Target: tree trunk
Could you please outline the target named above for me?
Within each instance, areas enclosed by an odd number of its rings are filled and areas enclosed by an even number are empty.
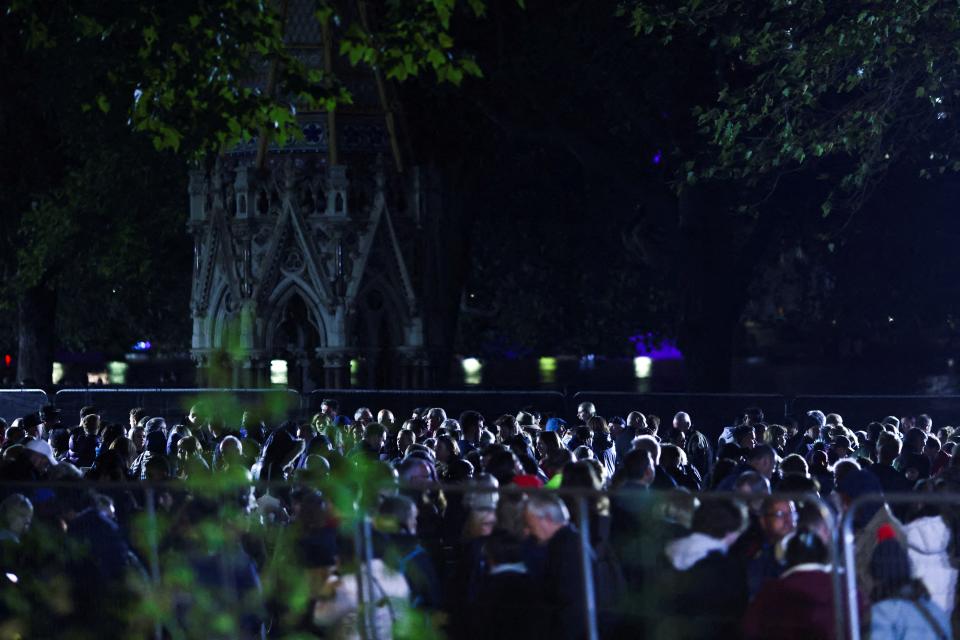
[[[57,296],[56,292],[41,285],[23,292],[18,302],[18,352],[17,373],[18,381],[25,386],[47,388],[52,384],[52,366],[56,335],[55,330]]]

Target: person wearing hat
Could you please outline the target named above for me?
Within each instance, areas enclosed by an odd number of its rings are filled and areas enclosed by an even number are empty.
[[[941,607],[932,600],[924,582],[912,576],[910,559],[902,544],[898,541],[896,532],[890,527],[883,526],[876,533],[876,543],[869,562],[869,571],[873,581],[871,596],[872,606],[870,612],[870,639],[875,640],[929,638],[939,640],[949,640],[952,636],[950,619]]]
[[[49,444],[42,440],[33,439],[27,442],[24,446],[25,452],[28,460],[41,478],[45,476],[51,467],[56,466],[58,462]]]
[[[837,435],[833,436],[830,444],[830,448],[828,452],[828,458],[832,464],[842,459],[849,457],[853,449],[853,445],[849,437],[839,432]]]
[[[855,534],[855,551],[858,587],[865,594],[869,594],[873,587],[873,578],[868,568],[869,562],[876,546],[877,531],[882,527],[889,527],[895,534],[897,539],[902,542],[905,538],[901,523],[891,512],[884,499],[882,487],[878,478],[868,471],[857,469],[844,474],[837,482],[836,491],[840,498],[843,511],[855,508],[853,519],[853,526]],[[860,503],[854,507],[854,501],[873,495],[875,499]]]

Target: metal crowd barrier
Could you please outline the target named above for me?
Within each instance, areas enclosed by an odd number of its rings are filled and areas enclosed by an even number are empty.
[[[193,403],[204,402],[214,407],[219,413],[230,414],[246,410],[259,410],[267,421],[274,424],[296,417],[300,409],[300,393],[290,389],[168,389],[87,388],[59,390],[55,397],[56,404],[64,413],[63,419],[68,423],[78,416],[80,408],[87,405],[95,405],[105,420],[126,425],[130,409],[141,406],[149,417],[163,417],[170,423],[180,422],[188,413]]]
[[[898,418],[905,416],[916,416],[923,413],[931,415],[934,420],[934,429],[946,425],[957,425],[960,421],[960,395],[902,395],[880,396],[856,395],[799,395],[792,399],[792,410],[797,417],[803,415],[808,411],[815,409],[828,413],[837,413],[841,415],[846,426],[854,430],[864,430],[870,422],[882,420],[886,415],[892,415]]]
[[[9,424],[15,419],[38,411],[43,406],[48,404],[48,395],[41,389],[1,389],[0,394],[0,416]]]
[[[178,483],[85,483],[70,482],[23,485],[0,484],[7,494],[13,489],[38,491],[51,489],[72,490],[83,488],[104,491],[129,490],[144,494],[144,512],[149,522],[144,539],[148,547],[144,561],[152,588],[157,589],[163,577],[161,564],[158,505],[163,491],[183,491],[185,486]],[[593,572],[589,503],[596,500],[600,494],[590,490],[561,489],[555,491],[559,496],[575,500],[579,517],[579,561],[583,578],[580,596],[587,614],[582,637],[591,640],[599,640],[598,616],[599,610]],[[355,512],[355,518],[340,520],[354,522],[352,533],[358,568],[356,577],[359,600],[357,621],[361,637],[373,637],[370,632],[374,627],[374,608],[363,605],[374,600],[369,586],[375,583],[372,568],[374,562],[372,514],[360,510]],[[847,610],[842,604],[848,602],[843,589],[855,590],[857,584],[849,582],[851,571],[846,572],[846,582],[840,569],[850,560],[852,539],[847,529],[850,520],[846,518],[843,533],[835,536],[828,546],[833,563],[833,586],[838,639],[845,637],[844,629],[856,630],[857,622],[856,611]],[[422,488],[442,488],[447,495],[472,493],[525,494],[545,490],[514,487],[495,489],[470,485],[436,485]],[[829,521],[830,507],[817,496],[777,494],[778,498],[816,505]],[[707,493],[696,496],[699,501],[721,500],[735,500],[749,505],[749,501],[758,499],[749,495]],[[289,484],[271,484],[270,490],[289,490]],[[165,637],[162,625],[156,622],[155,638]],[[663,494],[656,492],[645,494],[650,501],[657,501]],[[696,616],[696,608],[687,609],[685,615]],[[391,485],[376,485],[386,490]],[[361,502],[355,502],[355,510]]]
[[[868,626],[873,605],[871,593],[867,593],[861,580],[870,570],[870,557],[857,558],[857,544],[866,545],[875,544],[869,536],[876,536],[878,522],[891,525],[895,535],[908,555],[912,549],[906,538],[912,523],[922,518],[941,518],[944,510],[953,510],[960,515],[960,493],[917,492],[913,494],[865,495],[853,501],[844,513],[838,533],[843,551],[842,570],[845,586],[844,610],[847,623],[844,637],[855,640],[872,635]],[[955,606],[956,578],[947,583],[947,590],[953,585],[954,593],[941,592],[929,571],[916,567],[911,557],[910,577],[923,581],[933,602],[941,600],[947,603],[946,633],[950,636],[951,611]],[[936,570],[955,574],[960,548],[953,548],[953,528],[958,522],[943,522],[949,541],[932,559],[937,566]],[[889,505],[907,507],[911,512],[905,522],[899,522],[888,510]],[[872,522],[861,522],[859,532],[856,526],[860,512],[878,507],[883,513],[871,515]],[[939,637],[931,630],[929,638]],[[867,566],[858,564],[858,560],[867,562]],[[914,551],[920,555],[928,554]]]
[[[617,415],[625,418],[630,411],[659,415],[663,424],[670,424],[677,411],[685,411],[691,415],[695,427],[709,437],[714,444],[725,426],[731,425],[742,416],[746,408],[755,406],[762,409],[768,422],[776,422],[789,413],[790,404],[788,397],[771,394],[645,393],[592,391],[586,390],[575,393],[572,398],[570,416],[574,415],[579,404],[583,402],[593,402],[599,414],[607,418]]]
[[[566,396],[561,392],[541,391],[405,390],[321,389],[310,392],[304,397],[305,409],[310,413],[318,412],[323,400],[329,398],[337,399],[341,406],[340,413],[351,417],[356,408],[365,406],[371,409],[375,415],[381,409],[388,409],[393,412],[397,421],[401,423],[410,417],[414,409],[438,407],[444,408],[448,417],[456,419],[464,410],[479,410],[489,422],[502,414],[514,414],[526,407],[531,407],[543,413],[562,417],[566,415]]]

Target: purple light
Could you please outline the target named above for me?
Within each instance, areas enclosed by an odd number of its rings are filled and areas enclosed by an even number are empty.
[[[656,361],[661,360],[678,360],[683,359],[683,354],[677,347],[675,342],[669,339],[655,340],[652,334],[647,333],[645,334],[638,334],[630,337],[629,340],[634,343],[636,356],[648,357],[652,360]]]
[[[136,343],[132,347],[134,351],[147,351],[151,349],[152,345],[150,341],[140,341]]]
[[[654,156],[653,155],[652,161],[654,165],[659,165],[662,159],[662,153],[659,149]]]

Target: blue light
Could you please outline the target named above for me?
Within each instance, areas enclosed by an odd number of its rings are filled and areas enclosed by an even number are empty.
[[[133,345],[132,349],[135,351],[147,351],[151,349],[152,345],[150,341],[139,341]]]
[[[662,151],[658,150],[652,159],[652,163],[655,165],[659,165],[661,163],[662,157]]]

